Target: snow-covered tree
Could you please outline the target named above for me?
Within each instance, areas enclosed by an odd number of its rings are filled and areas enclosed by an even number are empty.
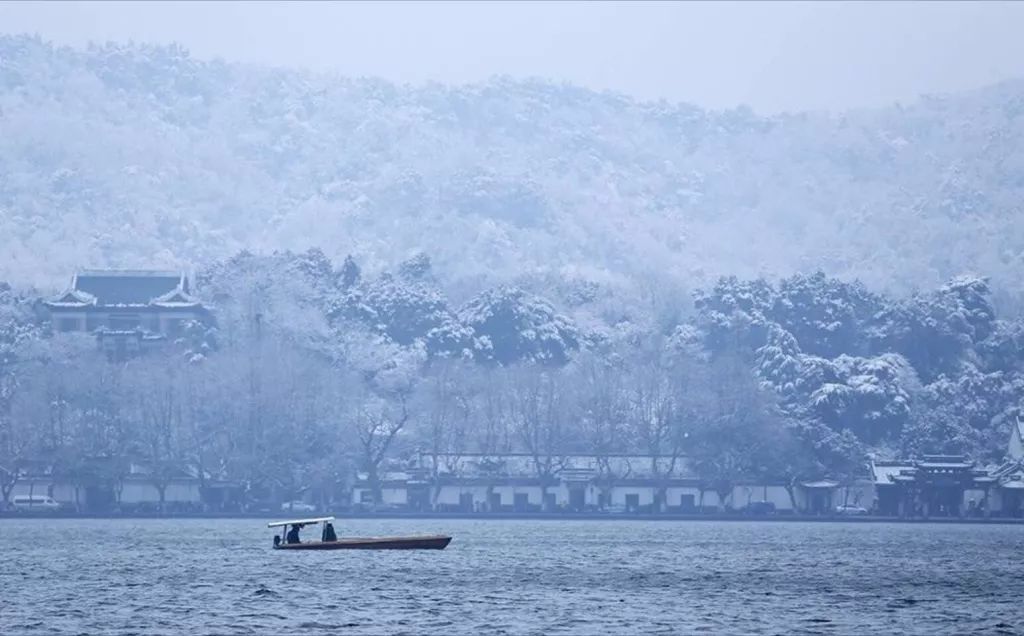
[[[849,283],[828,277],[823,272],[819,271],[812,275],[806,276],[798,274],[779,282],[777,298],[767,315],[800,342],[801,349],[810,354],[830,358],[843,354],[853,355],[867,353],[863,331],[866,326],[881,307],[880,299],[866,290],[859,282]]]
[[[483,292],[460,309],[458,315],[462,323],[472,330],[474,339],[474,355],[477,360],[507,365],[523,361],[549,365],[564,365],[580,345],[580,333],[568,318],[560,314],[546,301],[511,287],[501,287]]]

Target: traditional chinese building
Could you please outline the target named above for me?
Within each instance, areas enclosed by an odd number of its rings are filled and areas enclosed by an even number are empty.
[[[1024,516],[1024,459],[1012,459],[992,470],[991,474],[996,481],[992,490],[992,510],[997,512],[1002,516],[1014,517],[1018,518]]]
[[[538,470],[537,459],[527,454],[484,455],[472,453],[435,456],[423,453],[403,469],[383,472],[379,483],[382,506],[386,508],[470,512],[483,511],[512,513],[545,511],[586,512],[602,511],[632,513],[684,513],[711,512],[722,508],[741,509],[754,502],[771,504],[781,514],[805,509],[808,489],[800,484],[791,495],[785,484],[742,481],[732,484],[723,502],[717,492],[694,475],[687,459],[633,455],[598,457],[586,455],[568,455],[552,458],[550,469]],[[374,506],[372,488],[365,474],[357,474],[352,494],[353,506]],[[836,483],[828,482],[833,489],[838,489]]]
[[[987,470],[980,468],[963,456],[925,455],[922,459],[899,463],[880,462],[874,465],[880,512],[888,515],[928,517],[932,516],[957,517],[975,513],[973,506],[989,511],[989,497],[997,481]]]
[[[103,349],[112,355],[123,357],[179,333],[187,321],[208,319],[208,311],[196,297],[192,295],[188,277],[182,272],[148,270],[84,270],[75,274],[68,289],[45,302],[54,330],[61,332],[87,332],[96,334]]]

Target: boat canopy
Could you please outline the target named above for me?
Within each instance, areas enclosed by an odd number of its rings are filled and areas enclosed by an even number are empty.
[[[336,519],[333,516],[327,517],[304,519],[297,520],[279,521],[268,523],[269,528],[291,525],[303,525],[314,524],[324,522],[332,522]]]

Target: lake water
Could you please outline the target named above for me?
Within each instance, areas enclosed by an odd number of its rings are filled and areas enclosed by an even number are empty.
[[[1023,633],[1024,622],[1024,526],[991,525],[637,521],[338,520],[339,536],[447,532],[455,537],[448,550],[415,552],[272,552],[270,533],[259,520],[0,520],[0,632],[7,634],[128,634],[211,633],[479,634],[822,633]]]

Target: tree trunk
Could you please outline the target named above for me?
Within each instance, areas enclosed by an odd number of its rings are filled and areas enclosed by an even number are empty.
[[[653,510],[654,514],[661,514],[666,506],[667,488],[663,483],[660,483],[656,489]]]
[[[803,512],[798,510],[797,504],[795,496],[795,488],[791,481],[790,483],[785,484],[785,488],[790,500],[791,508],[794,513],[799,512]]]
[[[433,465],[430,470],[430,476],[431,480],[430,489],[430,510],[437,511],[437,500],[441,498],[441,477],[440,473],[437,469],[437,457],[434,456],[433,461]]]
[[[380,506],[382,503],[382,488],[378,474],[377,466],[372,464],[368,467],[367,476],[367,480],[370,486],[374,504],[376,506]]]
[[[431,459],[430,478],[431,482],[430,501],[431,510],[436,512],[441,491],[441,487],[438,466],[439,462],[438,453],[436,450],[431,455]],[[422,468],[422,461],[420,465]]]
[[[719,498],[719,504],[721,512],[725,513],[727,510],[727,501],[731,496],[733,488],[730,487],[728,490],[720,490],[716,489],[716,493]]]
[[[7,479],[0,483],[0,494],[2,494],[2,500],[0,500],[0,505],[2,505],[5,509],[9,503],[9,499],[12,492],[18,481],[16,476],[12,476],[11,478]]]
[[[157,488],[159,497],[159,511],[162,515],[165,511],[165,502],[167,483],[156,483],[155,486]]]
[[[441,486],[438,478],[435,478],[433,485],[432,483],[431,502],[431,510],[436,511],[438,507],[438,502],[442,487]]]
[[[199,482],[199,495],[201,507],[203,510],[207,510],[208,498],[208,488],[206,476],[206,472],[204,469],[202,459],[196,462],[197,478]]]

